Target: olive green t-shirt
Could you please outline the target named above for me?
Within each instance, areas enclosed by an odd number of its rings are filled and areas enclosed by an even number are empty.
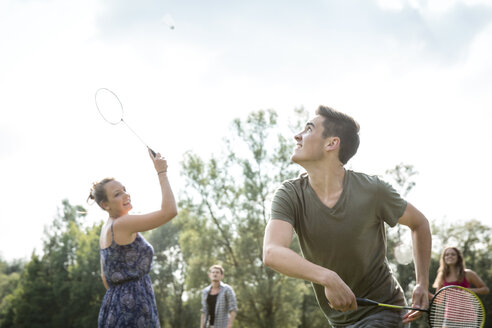
[[[331,209],[322,203],[309,183],[307,173],[296,179],[285,181],[277,190],[272,201],[271,218],[286,221],[292,224],[299,240],[303,256],[311,262],[336,272],[351,289],[356,297],[368,298],[382,303],[404,305],[405,301],[401,288],[391,272],[386,259],[386,245],[385,222],[393,227],[404,213],[407,203],[390,185],[377,177],[346,170],[344,179],[343,190],[336,204]],[[324,293],[324,286],[312,283],[319,305],[332,324],[343,325],[354,323],[369,314],[383,310],[383,307],[358,307],[356,311],[338,312],[330,307]]]

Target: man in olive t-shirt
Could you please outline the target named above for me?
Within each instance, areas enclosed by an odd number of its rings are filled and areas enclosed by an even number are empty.
[[[297,144],[291,159],[306,169],[306,173],[295,179],[284,182],[276,191],[272,204],[272,217],[265,230],[264,249],[264,261],[266,265],[283,274],[312,282],[319,305],[333,326],[338,327],[401,327],[404,323],[415,320],[422,314],[413,310],[404,315],[395,310],[378,307],[357,307],[356,297],[368,298],[383,303],[403,305],[405,301],[400,287],[390,271],[386,258],[386,240],[384,222],[393,227],[398,223],[408,226],[412,232],[416,278],[416,285],[413,291],[412,307],[427,308],[428,275],[430,258],[431,238],[428,221],[418,210],[399,196],[390,185],[373,176],[346,170],[343,166],[356,153],[359,143],[359,126],[351,117],[327,107],[320,106],[314,118],[307,123],[304,130],[295,136]],[[298,235],[303,257],[289,249],[294,229]]]

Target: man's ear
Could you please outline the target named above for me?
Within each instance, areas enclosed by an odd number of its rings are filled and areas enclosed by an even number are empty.
[[[340,138],[336,137],[328,137],[326,142],[325,145],[325,150],[335,150],[339,148],[340,144]]]

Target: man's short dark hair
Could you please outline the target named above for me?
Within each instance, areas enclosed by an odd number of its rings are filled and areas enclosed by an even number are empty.
[[[324,117],[323,128],[324,126],[323,136],[324,138],[331,137],[336,137],[340,138],[339,159],[343,164],[347,163],[349,159],[353,157],[357,151],[360,143],[359,135],[360,125],[350,116],[336,110],[330,107],[320,105],[316,111],[316,114]]]

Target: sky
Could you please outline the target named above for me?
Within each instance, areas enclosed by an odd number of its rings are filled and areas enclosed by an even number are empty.
[[[0,256],[6,260],[29,259],[32,252],[41,253],[45,226],[49,227],[65,199],[88,208],[87,225],[107,218],[97,206],[85,203],[92,183],[110,175],[123,182],[131,194],[135,212],[151,211],[160,205],[159,185],[154,169],[143,145],[124,125],[109,126],[99,115],[93,98],[97,88],[108,88],[117,93],[124,107],[124,119],[147,144],[167,157],[171,184],[177,196],[187,193],[180,167],[184,152],[191,151],[205,158],[220,151],[223,138],[230,134],[230,122],[261,109],[274,109],[283,121],[293,116],[293,109],[303,106],[311,114],[321,104],[333,107],[354,117],[361,126],[359,151],[346,167],[370,174],[380,174],[400,163],[411,164],[419,174],[415,178],[416,185],[406,198],[430,219],[453,222],[476,219],[491,227],[492,218],[489,210],[492,158],[489,144],[492,134],[492,0],[348,0],[272,1],[122,0],[1,0],[0,5],[0,216]]]

